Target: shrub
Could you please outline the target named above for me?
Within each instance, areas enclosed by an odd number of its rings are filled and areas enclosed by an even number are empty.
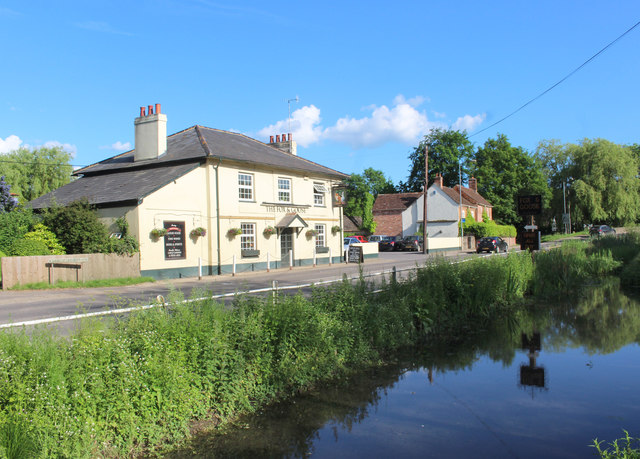
[[[628,287],[640,287],[640,254],[638,254],[631,262],[624,267],[620,274],[621,284]]]
[[[473,234],[478,238],[491,236],[508,237],[514,237],[517,235],[517,231],[515,227],[511,225],[499,225],[492,221],[487,222],[489,223],[481,222],[474,222],[464,225],[465,234]]]
[[[103,252],[108,238],[107,229],[99,220],[95,208],[89,204],[85,198],[74,202],[65,207],[61,207],[56,205],[48,209],[43,215],[43,223],[53,231],[60,242],[65,248],[67,253],[74,254]]]
[[[0,249],[7,254],[14,240],[22,238],[25,234],[31,230],[35,223],[35,219],[32,211],[28,208],[20,207],[10,212],[0,213]]]
[[[13,256],[30,256],[47,255],[51,254],[47,246],[44,242],[38,240],[28,239],[19,239],[14,241],[10,249],[10,254]]]
[[[42,242],[46,245],[48,249],[51,254],[60,255],[65,254],[65,250],[63,246],[59,243],[57,238],[55,234],[48,229],[45,225],[39,223],[34,226],[31,232],[25,234],[24,238],[28,240],[33,240]]]

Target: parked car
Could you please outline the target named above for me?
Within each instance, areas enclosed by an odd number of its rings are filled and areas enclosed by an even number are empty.
[[[483,237],[477,241],[476,246],[476,252],[480,253],[484,251],[497,253],[502,252],[508,252],[508,243],[499,237]]]
[[[345,237],[343,242],[344,244],[344,249],[342,250],[346,251],[348,250],[350,245],[357,243],[361,243],[361,241],[354,237]]]
[[[378,247],[379,252],[386,251],[391,251],[396,250],[396,242],[401,238],[393,236],[385,236],[385,239],[381,240],[378,244],[379,248]]]
[[[590,228],[589,232],[590,236],[616,235],[616,233],[615,229],[607,225],[595,225]]]
[[[353,235],[355,236],[349,236],[358,239],[359,242],[364,243],[368,242],[367,238],[363,237],[365,236],[357,235]]]
[[[389,236],[383,235],[373,235],[368,238],[368,242],[380,242]]]
[[[421,252],[423,249],[423,236],[406,236],[400,240],[396,242],[396,250],[409,251],[417,251]]]

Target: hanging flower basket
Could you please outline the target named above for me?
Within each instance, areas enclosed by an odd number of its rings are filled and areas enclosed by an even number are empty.
[[[271,226],[267,226],[264,230],[263,233],[265,237],[268,237],[276,233],[276,229],[275,228]]]
[[[338,225],[334,225],[331,229],[332,234],[336,235],[335,234],[340,232],[341,231],[341,227]]]
[[[163,228],[155,228],[151,230],[150,234],[152,238],[157,239],[158,239],[165,236],[167,233],[167,229]]]
[[[309,238],[316,236],[318,233],[317,231],[313,229],[308,229],[305,234]]]
[[[190,233],[191,237],[195,237],[194,238],[198,237],[202,237],[206,236],[206,229],[202,227],[196,227],[198,228],[194,228]]]
[[[242,234],[242,229],[240,228],[230,228],[227,232],[227,236],[230,238],[234,238],[234,237]]]

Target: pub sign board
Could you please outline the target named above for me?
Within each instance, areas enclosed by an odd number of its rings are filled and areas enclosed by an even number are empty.
[[[168,231],[164,237],[165,260],[178,260],[186,258],[185,231],[185,221],[164,221],[164,227]]]
[[[540,231],[526,231],[521,233],[521,250],[528,250],[532,251],[536,250],[540,250]]]
[[[542,202],[541,195],[526,195],[522,196],[518,196],[518,215],[540,215],[542,211]]]

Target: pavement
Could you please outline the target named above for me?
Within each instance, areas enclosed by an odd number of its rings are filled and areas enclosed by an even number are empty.
[[[271,288],[275,280],[279,288],[342,279],[344,275],[356,278],[361,272],[366,276],[383,273],[390,273],[394,267],[400,271],[426,264],[427,259],[442,257],[449,259],[476,256],[474,252],[457,250],[426,255],[414,252],[381,252],[378,258],[367,259],[361,265],[345,263],[304,267],[282,268],[268,272],[262,271],[223,275],[164,280],[130,286],[111,287],[16,291],[0,291],[0,327],[30,321],[37,321],[122,308],[131,305],[145,305],[155,303],[159,294],[168,299],[172,291],[180,291],[185,297],[230,294],[253,290]]]

